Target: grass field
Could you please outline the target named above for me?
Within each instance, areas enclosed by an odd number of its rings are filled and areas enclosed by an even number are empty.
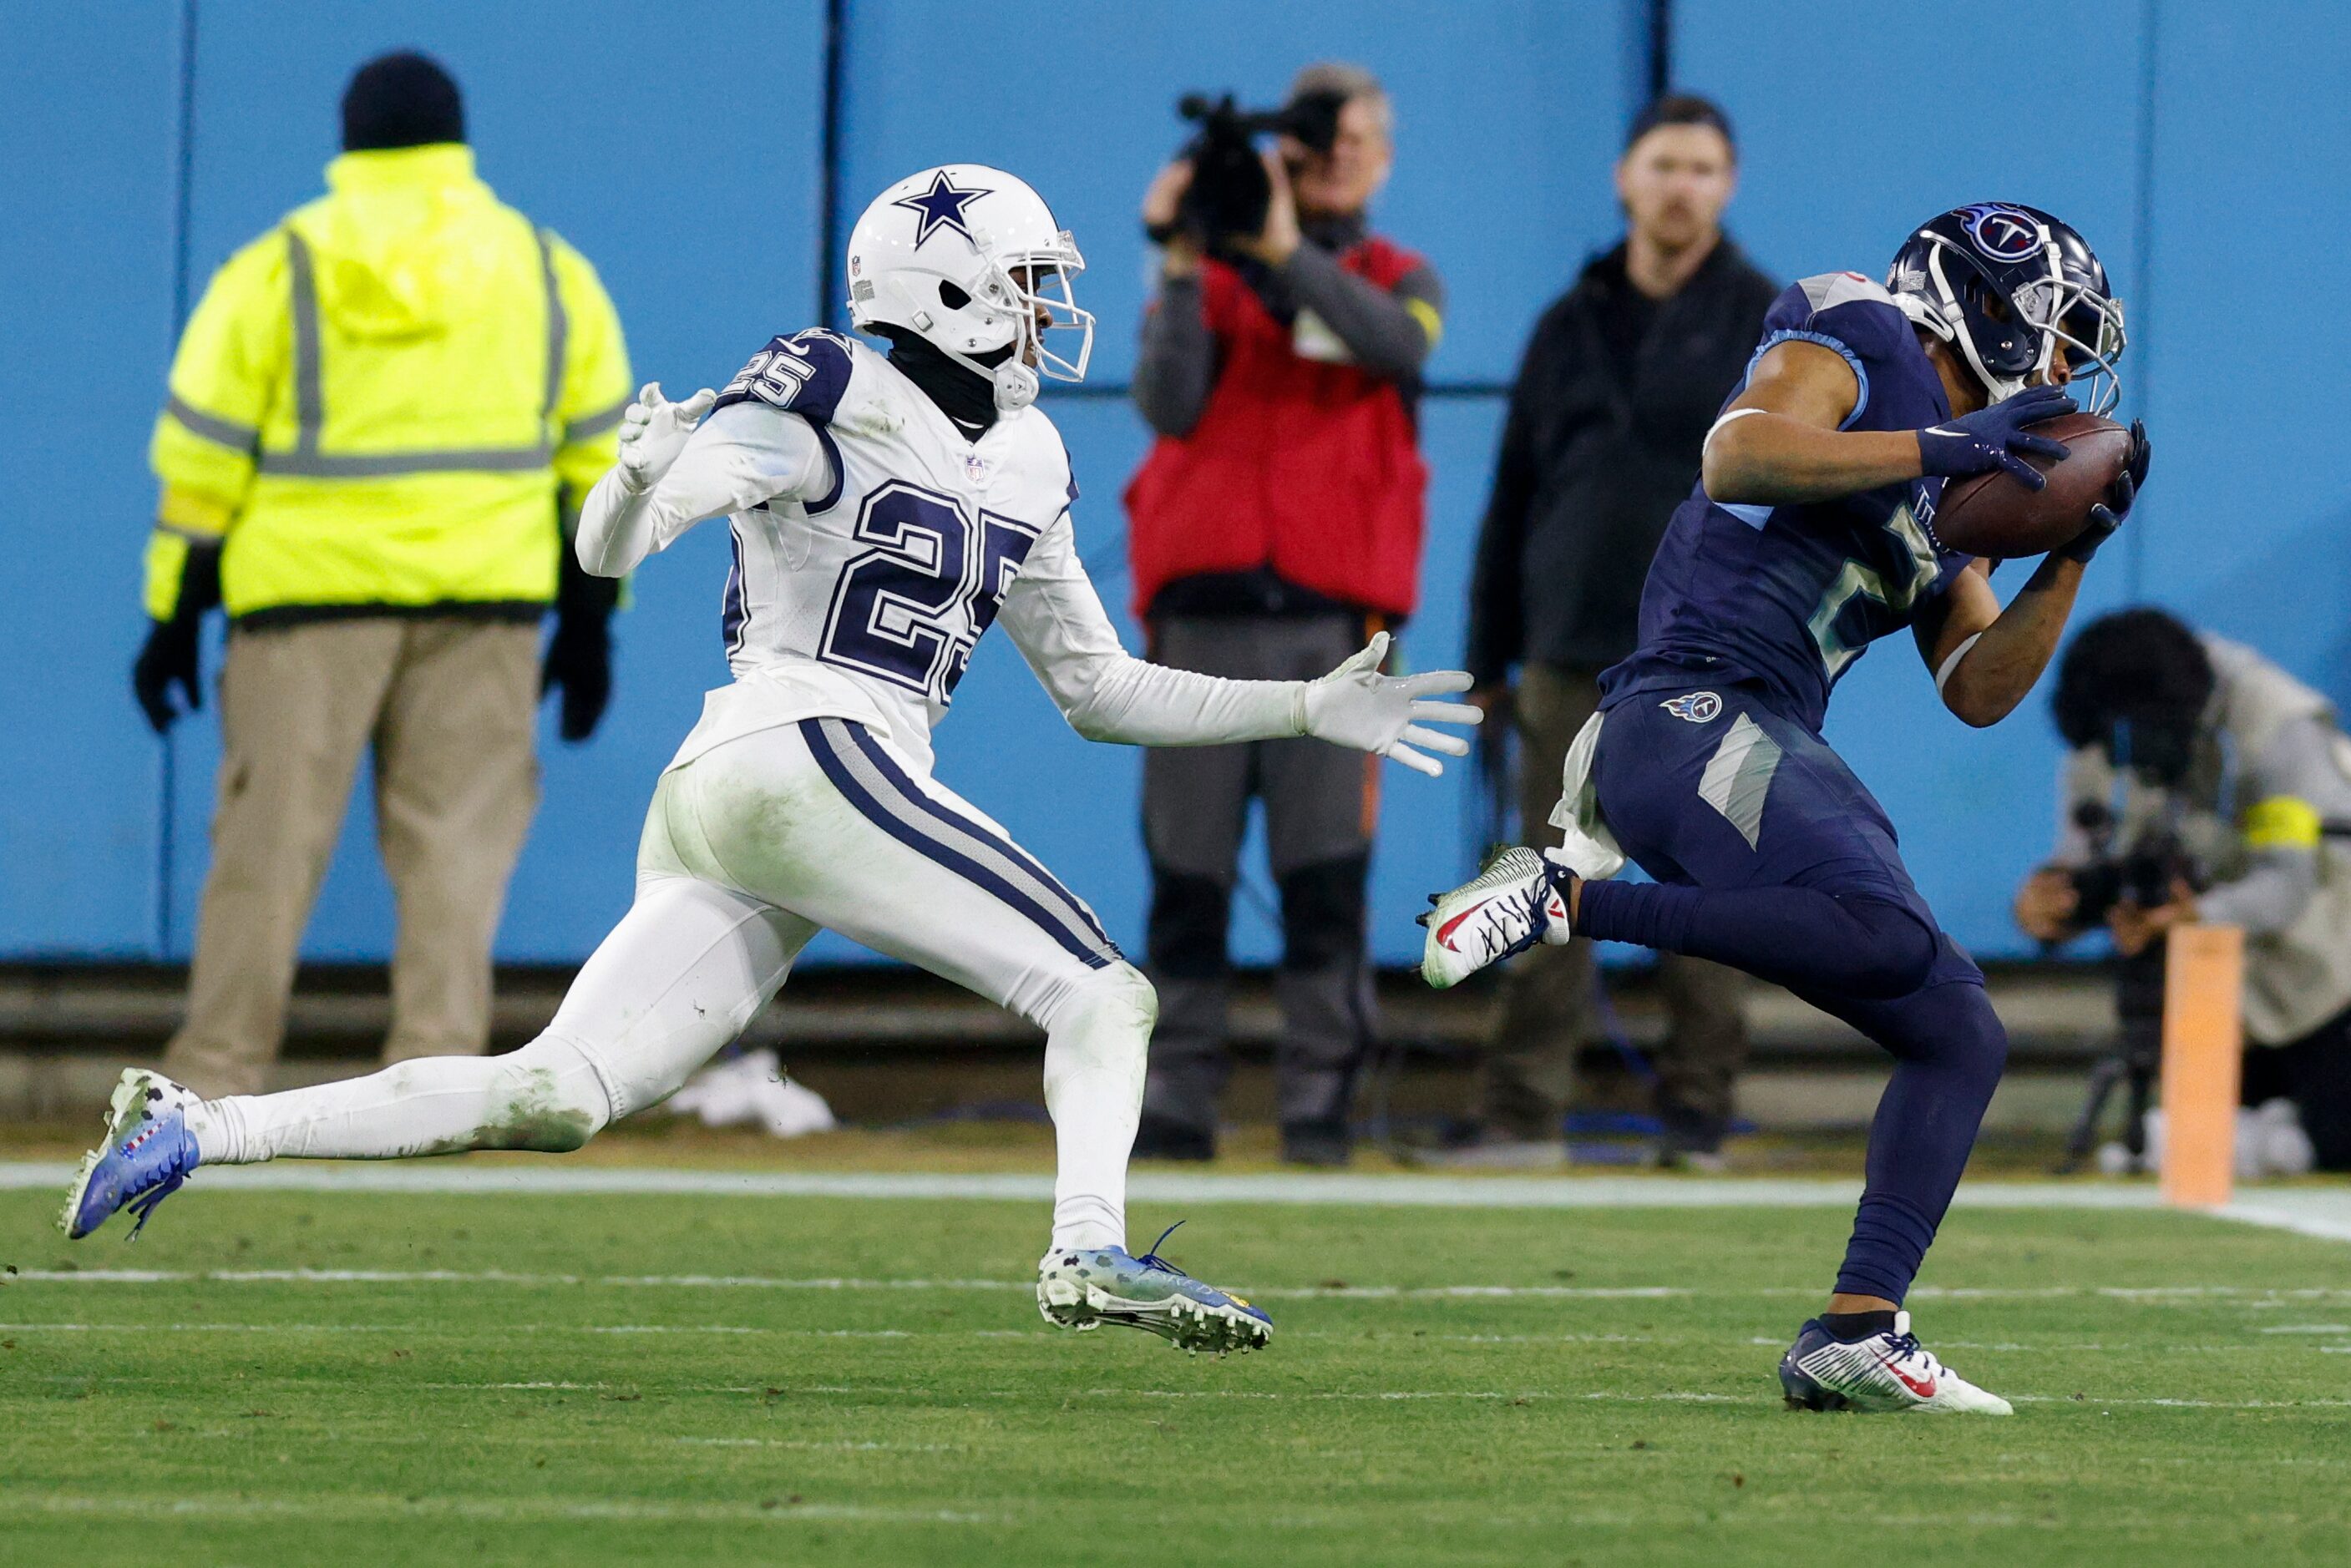
[[[663,1195],[352,1194],[205,1189],[200,1179],[130,1249],[113,1230],[70,1249],[50,1229],[51,1194],[0,1193],[0,1561],[216,1563],[2341,1563],[2351,1559],[2351,1245],[2160,1212],[1965,1210],[1954,1216],[1913,1307],[1930,1346],[2020,1407],[2009,1421],[1802,1416],[1781,1408],[1771,1367],[1834,1260],[1846,1216],[1834,1209],[1512,1210],[1246,1204],[1137,1206],[1136,1231],[1188,1216],[1169,1251],[1208,1279],[1259,1294],[1279,1324],[1269,1353],[1216,1362],[1117,1330],[1070,1336],[1039,1321],[1027,1288],[1043,1213],[1035,1203]]]

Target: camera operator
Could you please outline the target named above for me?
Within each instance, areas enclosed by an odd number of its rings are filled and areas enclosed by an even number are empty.
[[[1264,152],[1256,229],[1221,230],[1203,216],[1233,213],[1232,172],[1257,180],[1228,102],[1224,140],[1211,115],[1200,139],[1154,180],[1143,204],[1144,225],[1162,244],[1160,296],[1144,320],[1133,396],[1159,438],[1125,492],[1136,602],[1155,661],[1225,677],[1281,679],[1327,669],[1415,608],[1426,485],[1415,411],[1421,369],[1439,337],[1443,290],[1425,261],[1368,229],[1366,208],[1391,171],[1390,104],[1377,79],[1354,66],[1319,64],[1301,72],[1282,112],[1278,147]],[[1284,1023],[1277,1064],[1283,1158],[1313,1165],[1345,1160],[1353,1074],[1373,1029],[1364,944],[1364,887],[1376,809],[1375,774],[1341,749],[1301,738],[1146,753],[1143,811],[1154,879],[1148,965],[1163,1002],[1136,1154],[1202,1160],[1214,1157],[1217,1096],[1227,1074],[1228,915],[1249,799],[1261,797],[1285,936],[1277,991]]]
[[[2064,766],[2059,843],[2050,863],[2030,875],[2016,896],[2015,919],[2029,936],[2054,944],[2104,923],[2124,960],[2126,1029],[2160,1010],[2160,937],[2174,924],[2195,921],[2236,925],[2246,933],[2244,1102],[2291,1098],[2322,1169],[2351,1170],[2351,746],[2325,700],[2245,647],[2193,631],[2166,612],[2142,607],[2108,615],[2085,626],[2064,656],[2053,701],[2057,728],[2073,751]]]

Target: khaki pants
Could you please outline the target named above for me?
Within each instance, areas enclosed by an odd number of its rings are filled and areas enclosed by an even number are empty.
[[[491,986],[490,950],[507,886],[538,796],[533,732],[538,691],[537,627],[461,618],[407,619],[385,617],[231,632],[220,694],[225,748],[185,1021],[166,1051],[165,1070],[205,1096],[259,1092],[280,1047],[299,941],[342,824],[362,746],[373,747],[379,846],[397,898],[398,925],[386,1060],[486,1050]]]
[[[1595,967],[1591,944],[1579,940],[1562,948],[1540,946],[1510,961],[1503,975],[1501,1012],[1480,1075],[1479,1116],[1501,1134],[1528,1139],[1554,1139],[1573,1093],[1575,1054],[1595,1037]],[[1737,971],[1704,960],[1661,954],[1660,977],[1669,1018],[1667,1039],[1655,1064],[1660,1075],[1657,1110],[1670,1137],[1682,1147],[1712,1149],[1729,1122],[1735,1080],[1748,1051],[1741,1001],[1745,979]],[[1520,744],[1519,786],[1522,843],[1555,847],[1562,836],[1547,820],[1558,799],[1566,751],[1599,702],[1595,675],[1531,663],[1524,669],[1514,697]]]

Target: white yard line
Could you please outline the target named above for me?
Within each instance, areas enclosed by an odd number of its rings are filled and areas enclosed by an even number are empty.
[[[271,1498],[153,1496],[143,1493],[114,1497],[32,1496],[0,1493],[0,1516],[45,1513],[161,1519],[197,1517],[252,1517],[345,1519],[455,1518],[489,1521],[572,1520],[659,1522],[739,1522],[853,1521],[911,1524],[1000,1524],[1011,1522],[1002,1516],[938,1510],[900,1509],[817,1503],[665,1503],[613,1500],[364,1495]]]
[[[1054,1179],[1048,1174],[744,1172],[433,1159],[403,1162],[284,1161],[259,1166],[204,1168],[193,1187],[309,1192],[586,1194],[1050,1201]],[[1236,1202],[1325,1205],[1548,1209],[1847,1207],[1858,1199],[1860,1183],[1845,1179],[1585,1176],[1525,1178],[1292,1172],[1236,1174],[1138,1171],[1130,1178],[1129,1197],[1140,1201],[1193,1204]],[[2146,1185],[1984,1182],[1962,1187],[1961,1201],[1987,1208],[2149,1209],[2161,1206],[2157,1190]],[[76,1172],[64,1163],[0,1162],[0,1189],[63,1188]]]
[[[452,1334],[466,1337],[505,1334],[661,1334],[761,1336],[791,1339],[907,1340],[979,1339],[1059,1340],[1055,1330],[966,1330],[816,1329],[737,1325],[601,1325],[491,1323],[455,1328],[420,1324],[198,1323],[94,1323],[69,1321],[0,1322],[0,1334],[122,1334],[135,1336],[173,1333],[311,1335],[393,1335],[422,1341]],[[2038,1354],[2146,1354],[2201,1355],[2268,1350],[2270,1346],[2252,1343],[2148,1345],[2094,1342],[2042,1345],[1938,1339],[1938,1349]],[[1415,1334],[1413,1342],[1499,1345],[1646,1345],[1659,1342],[1656,1335],[1615,1334]],[[1290,1330],[1284,1338],[1362,1342],[1362,1334]],[[2263,1334],[2351,1334],[2351,1328],[2312,1325],[2258,1331]],[[1724,1342],[1767,1347],[1783,1346],[1785,1337],[1753,1336]],[[2351,1353],[2351,1343],[2308,1346],[2327,1354]],[[1705,1336],[1682,1336],[1687,1342],[1706,1342]]]
[[[2095,1396],[2055,1396],[2010,1395],[2011,1403],[2048,1404],[2074,1403],[2092,1407],[2126,1406],[2173,1408],[2246,1410],[2351,1407],[2351,1399],[2331,1398],[2229,1401],[2166,1397],[2105,1397]]]
[[[908,1443],[871,1440],[806,1440],[758,1438],[725,1437],[680,1437],[670,1440],[681,1445],[705,1447],[768,1449],[799,1451],[941,1453],[964,1451],[964,1445]],[[526,1446],[529,1439],[514,1439],[518,1446]]]
[[[304,1192],[581,1194],[1050,1201],[1053,1179],[1047,1175],[716,1171],[434,1160],[412,1162],[283,1162],[265,1166],[209,1168],[197,1178],[202,1187]],[[1855,1202],[1860,1187],[1848,1179],[1579,1176],[1531,1178],[1343,1173],[1185,1174],[1144,1170],[1130,1179],[1130,1195],[1138,1201],[1172,1204],[1251,1203],[1501,1209],[1844,1208]],[[1955,1204],[1970,1209],[2158,1210],[2162,1199],[2153,1185],[2085,1182],[1979,1182],[1963,1184]],[[2328,1240],[2351,1241],[2351,1189],[2257,1189],[2214,1214],[2220,1218]],[[62,1189],[75,1172],[63,1163],[0,1162],[0,1189]]]
[[[1218,1399],[1257,1402],[1408,1402],[1438,1401],[1754,1405],[1750,1396],[1685,1390],[1621,1391],[1563,1391],[1535,1388],[1428,1390],[1327,1390],[1181,1389],[1097,1387],[1082,1390],[1085,1397],[1110,1399]],[[2011,1395],[2011,1402],[2196,1409],[2270,1410],[2351,1408],[2351,1397],[2231,1401],[2161,1397],[2104,1397],[2096,1396]],[[758,1394],[769,1397],[813,1395],[933,1397],[932,1390],[892,1385],[810,1385],[777,1386],[715,1386],[664,1388],[663,1393]],[[425,1384],[433,1389],[472,1391],[598,1391],[620,1389],[624,1386],[604,1383],[452,1383]],[[1031,1398],[1034,1391],[965,1390],[955,1396],[960,1401]]]
[[[815,1329],[729,1325],[604,1325],[487,1323],[459,1325],[327,1324],[264,1324],[213,1322],[150,1324],[30,1321],[0,1324],[0,1333],[122,1333],[126,1334],[194,1333],[321,1334],[391,1334],[427,1338],[447,1335],[475,1337],[486,1334],[580,1334],[616,1335],[758,1335],[791,1338],[900,1339],[917,1337],[914,1330]],[[925,1334],[921,1337],[966,1337],[976,1331],[950,1331],[945,1334]],[[1040,1330],[1019,1337],[1050,1338],[1050,1331]]]
[[[1754,1406],[1760,1396],[1689,1390],[1416,1389],[1332,1390],[1186,1389],[1095,1387],[1081,1391],[1083,1397],[1111,1400],[1214,1399],[1267,1402],[1409,1403],[1456,1401],[1488,1403],[1595,1403]],[[2177,1397],[2010,1394],[2011,1403],[2189,1409],[2287,1411],[2351,1409],[2351,1398],[2213,1400]],[[653,1391],[664,1397],[692,1395],[758,1396],[767,1400],[825,1396],[935,1401],[940,1396],[928,1386],[824,1385],[662,1385]],[[535,1380],[531,1381],[440,1381],[407,1386],[418,1389],[452,1392],[594,1393],[640,1397],[643,1386],[605,1381]],[[952,1397],[959,1404],[1033,1399],[1034,1389],[962,1389]],[[107,1377],[110,1386],[172,1383],[172,1379],[131,1374]],[[88,1378],[64,1375],[36,1375],[24,1381],[47,1385],[84,1384]],[[42,1500],[12,1498],[0,1491],[0,1516],[14,1509],[42,1506]],[[581,1440],[560,1437],[511,1439],[520,1445]],[[909,1512],[904,1518],[918,1520],[938,1516]],[[978,1522],[978,1515],[959,1521]]]
[[[712,1275],[584,1275],[513,1272],[509,1271],[283,1269],[187,1271],[96,1269],[12,1269],[0,1282],[116,1283],[187,1282],[334,1284],[339,1283],[441,1283],[539,1288],[594,1285],[627,1288],[739,1289],[827,1292],[910,1291],[935,1292],[1034,1291],[1033,1282],[994,1279],[885,1279]]]
[[[2282,1230],[2314,1238],[2351,1242],[2351,1189],[2282,1189],[2243,1198],[2217,1211],[2220,1217],[2257,1226]]]
[[[958,1292],[1032,1293],[1034,1282],[1019,1279],[797,1277],[735,1275],[581,1275],[501,1271],[277,1269],[189,1271],[13,1269],[0,1279],[0,1285],[235,1284],[422,1284],[528,1289],[598,1286],[633,1290],[740,1290],[830,1293]],[[1813,1298],[1817,1289],[1794,1286],[1701,1287],[1673,1285],[1579,1286],[1465,1283],[1441,1286],[1353,1285],[1260,1288],[1249,1293],[1265,1299],[1325,1301],[1660,1301],[1693,1299]],[[2273,1288],[2220,1284],[2183,1283],[2159,1286],[1918,1287],[1910,1293],[1911,1301],[1985,1301],[2100,1299],[2159,1305],[2192,1306],[2217,1300],[2261,1306],[2351,1302],[2351,1286]]]

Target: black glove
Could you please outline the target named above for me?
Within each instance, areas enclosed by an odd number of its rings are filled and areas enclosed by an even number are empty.
[[[152,620],[149,633],[134,664],[132,678],[135,699],[158,734],[165,733],[182,714],[168,695],[175,683],[184,691],[186,711],[202,710],[199,623],[193,617],[166,620]]]
[[[621,580],[596,576],[580,567],[567,539],[562,552],[555,630],[546,649],[542,671],[541,696],[560,686],[562,692],[559,733],[567,742],[583,742],[593,733],[609,701],[611,686],[609,618],[617,604]]]
[[[170,691],[176,683],[184,693],[186,712],[202,710],[200,636],[203,615],[220,601],[218,545],[192,545],[188,552],[172,618],[151,621],[151,629],[133,666],[133,696],[157,734],[165,733],[183,713],[171,701]]]
[[[2126,518],[2151,464],[2151,447],[2141,421],[2135,420],[2130,429],[2130,445],[2124,468],[2110,489],[2108,500],[2091,508],[2088,524],[2075,538],[2055,554],[2085,565]]]

